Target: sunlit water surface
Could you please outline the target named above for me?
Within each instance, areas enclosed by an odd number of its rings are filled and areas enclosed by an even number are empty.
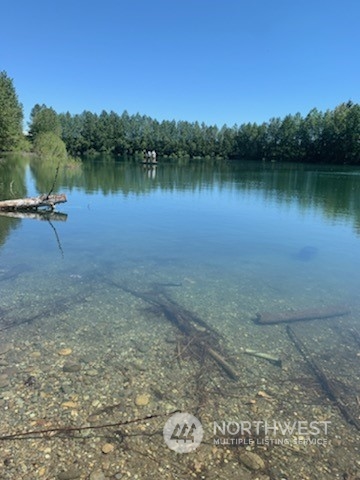
[[[360,176],[357,170],[342,168],[319,168],[238,163],[215,164],[161,165],[150,171],[135,163],[97,163],[81,167],[75,172],[65,172],[58,180],[57,190],[67,194],[68,202],[57,209],[67,215],[66,221],[40,222],[32,220],[0,219],[4,234],[0,257],[0,265],[3,271],[22,263],[29,268],[22,293],[49,295],[65,284],[74,289],[73,278],[110,275],[130,283],[134,280],[145,288],[153,281],[171,282],[194,285],[194,306],[202,303],[202,292],[208,297],[214,294],[219,311],[230,303],[237,306],[238,321],[242,322],[242,313],[255,313],[259,307],[270,309],[282,302],[285,308],[304,307],[328,302],[356,304],[360,277],[359,234],[359,208]],[[28,195],[37,194],[39,169],[25,168],[25,181]],[[50,189],[54,169],[49,169],[44,189]],[[20,274],[13,282],[2,282],[5,288],[14,288],[21,279]],[[108,301],[112,303],[110,291]]]

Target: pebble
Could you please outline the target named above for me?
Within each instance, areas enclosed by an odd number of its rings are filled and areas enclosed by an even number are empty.
[[[41,356],[41,352],[39,351],[35,351],[33,352],[29,355],[33,358],[40,358]]]
[[[98,375],[98,371],[94,369],[91,369],[86,372],[87,374],[88,375],[93,377]]]
[[[7,375],[3,374],[1,375],[0,376],[0,388],[3,388],[9,385],[9,379]]]
[[[0,355],[4,354],[11,350],[12,348],[12,344],[8,343],[2,343],[4,344],[0,344]]]
[[[77,363],[73,362],[66,362],[63,366],[62,370],[64,371],[62,372],[72,373],[79,372],[81,369],[81,365]]]
[[[106,478],[103,472],[99,470],[95,470],[97,471],[93,471],[90,475],[89,480],[106,480]]]
[[[147,394],[140,394],[142,395],[138,395],[135,399],[135,404],[138,406],[145,406],[149,403],[150,399],[150,396]]]
[[[72,349],[70,348],[65,348],[58,350],[58,352],[57,353],[62,356],[67,356],[71,354],[72,353]]]
[[[105,443],[102,447],[102,452],[105,454],[111,453],[114,449],[116,447],[110,443]]]
[[[64,402],[60,405],[64,408],[78,409],[76,408],[78,408],[78,404],[76,402],[72,401],[68,401]]]
[[[77,468],[73,467],[64,472],[59,473],[57,477],[58,480],[73,480],[81,477],[81,473]]]
[[[249,469],[254,470],[264,469],[265,468],[265,464],[261,457],[253,452],[247,451],[240,455],[240,459],[242,463],[246,465]]]

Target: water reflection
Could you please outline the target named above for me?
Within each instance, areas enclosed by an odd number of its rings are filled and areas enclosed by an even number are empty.
[[[22,198],[26,195],[25,174],[26,165],[29,161],[21,155],[15,155],[4,158],[0,158],[0,199]],[[0,246],[5,242],[7,237],[11,230],[19,226],[20,220],[13,219],[0,216]]]
[[[100,192],[105,195],[119,193],[136,195],[158,189],[166,191],[197,191],[206,189],[231,190],[242,192],[258,192],[266,200],[275,200],[280,204],[289,204],[296,202],[303,211],[315,207],[321,210],[327,218],[336,220],[341,217],[351,220],[358,232],[360,225],[360,181],[358,172],[354,167],[338,166],[313,166],[289,164],[242,162],[208,161],[204,162],[194,161],[159,164],[153,169],[144,169],[141,164],[122,161],[113,157],[108,157],[85,161],[82,165],[62,169],[58,184],[58,189],[64,188],[70,191],[76,188],[87,193]],[[31,169],[38,192],[46,192],[53,179],[56,165],[32,160]],[[24,173],[23,167],[17,173]],[[2,196],[7,194],[2,191]]]

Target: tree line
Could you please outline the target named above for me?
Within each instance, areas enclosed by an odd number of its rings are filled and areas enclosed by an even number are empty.
[[[203,123],[171,120],[159,121],[139,114],[130,115],[125,111],[120,115],[112,111],[97,114],[86,111],[80,114],[72,115],[68,113],[57,115],[61,126],[61,136],[69,153],[74,156],[80,156],[96,153],[114,154],[121,156],[140,154],[145,150],[155,150],[160,157],[212,157],[236,159],[290,161],[324,163],[344,163],[355,164],[360,163],[360,105],[347,102],[323,113],[314,108],[304,118],[299,114],[286,116],[282,118],[273,118],[261,124],[249,123],[231,127],[225,125],[220,128],[215,125],[210,126]]]
[[[305,117],[298,114],[288,115],[283,118],[274,118],[260,124],[254,123],[220,127],[203,123],[171,120],[159,121],[148,116],[138,114],[130,115],[126,110],[121,114],[111,111],[103,111],[99,114],[86,111],[80,114],[58,113],[52,108],[45,105],[36,104],[31,111],[28,137],[34,150],[41,155],[61,158],[67,155],[78,157],[100,153],[121,156],[143,155],[144,150],[155,150],[159,157],[192,158],[221,158],[257,160],[360,164],[360,105],[350,102],[340,104],[335,109],[322,112],[314,108]],[[0,72],[0,151],[17,149],[23,144],[22,126],[23,112],[11,80],[4,72]]]
[[[262,124],[250,123],[229,127],[225,125],[219,129],[216,125],[209,126],[204,123],[166,120],[161,122],[140,114],[129,115],[126,111],[120,115],[114,112],[103,111],[100,115],[86,111],[75,116],[68,113],[59,115],[62,132],[62,139],[71,155],[80,156],[92,153],[105,153],[123,156],[142,152],[145,149],[156,150],[159,156],[171,156],[239,158],[253,160],[269,160],[326,163],[346,163],[353,164],[360,163],[360,105],[347,102],[323,113],[314,108],[304,118],[299,114],[286,116],[282,118],[273,118]]]

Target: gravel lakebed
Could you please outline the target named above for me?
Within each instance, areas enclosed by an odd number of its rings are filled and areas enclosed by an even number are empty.
[[[228,353],[227,359],[238,371],[238,380],[231,380],[211,358],[201,359],[186,345],[180,332],[164,318],[139,299],[120,291],[104,292],[91,291],[80,302],[36,319],[2,329],[0,340],[0,398],[1,420],[0,478],[4,480],[43,480],[164,479],[225,479],[229,478],[267,480],[360,479],[360,432],[347,421],[333,402],[328,399],[287,336],[284,326],[277,325],[262,331],[251,319],[258,305],[250,302],[251,292],[245,291],[242,299],[238,291],[230,292],[238,301],[219,308],[216,284],[211,292],[197,289],[196,276],[182,279],[184,288],[170,292],[178,303],[192,309],[214,329],[219,329],[218,318],[222,318],[221,337]],[[242,437],[243,444],[234,446],[214,432],[214,422],[269,421],[313,421],[329,425],[321,443],[311,442],[297,432],[287,436],[290,442],[282,444],[266,442],[262,429],[251,438]],[[319,345],[326,346],[319,357],[331,363],[352,400],[359,392],[350,389],[359,383],[359,349],[339,345],[332,323],[309,323],[307,345],[319,353]],[[189,412],[200,420],[204,430],[203,440],[197,449],[189,453],[178,453],[167,447],[162,430],[170,414],[176,411]],[[262,359],[242,354],[244,347],[274,353],[282,358],[282,368]],[[34,298],[24,300],[15,293],[3,308],[12,312],[13,305],[20,305],[16,318],[26,317],[26,304],[37,305]],[[343,331],[350,331],[355,321],[356,313],[348,319],[341,320]],[[192,306],[197,294],[203,303]]]

